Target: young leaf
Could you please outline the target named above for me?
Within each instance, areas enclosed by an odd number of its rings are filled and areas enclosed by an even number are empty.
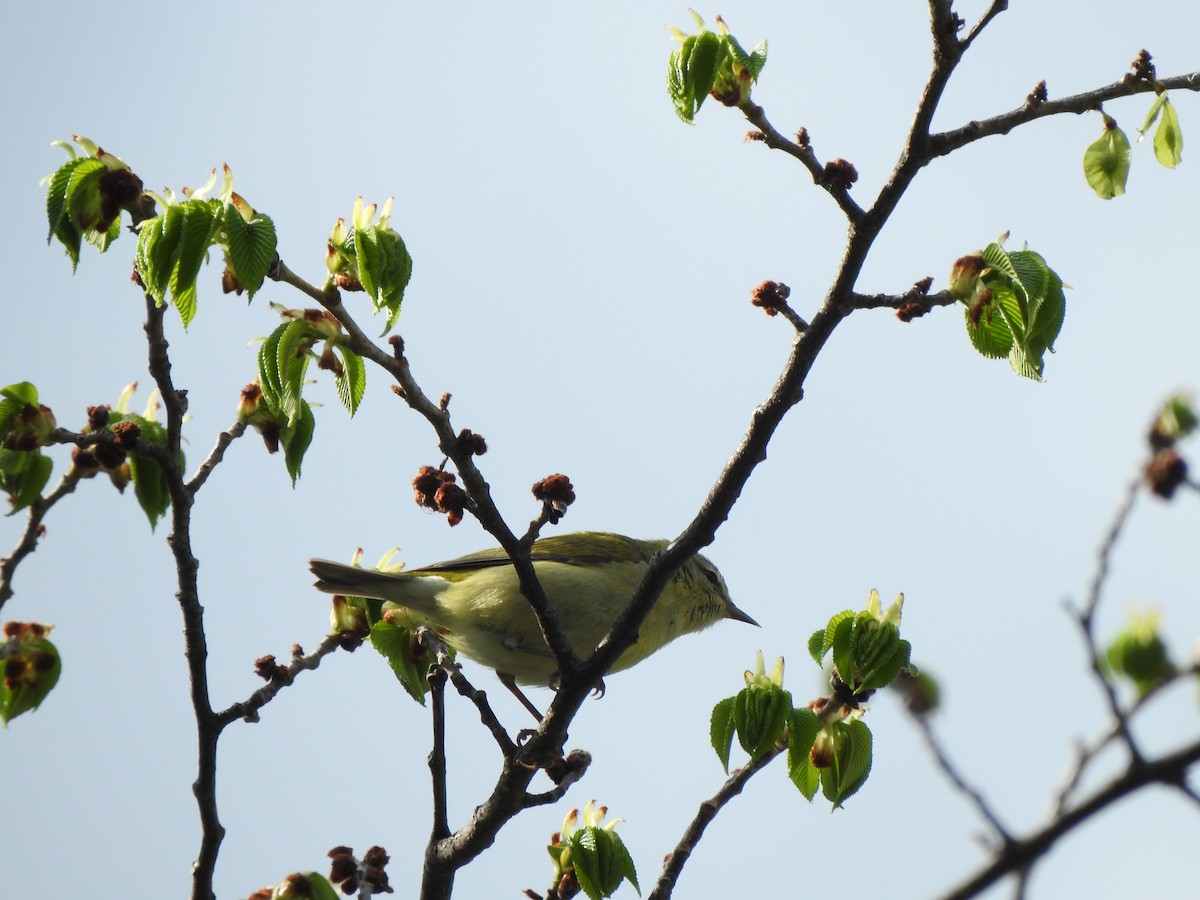
[[[310,357],[310,349],[314,340],[306,323],[300,319],[294,319],[283,326],[277,346],[275,359],[276,373],[275,381],[280,386],[279,399],[279,408],[288,418],[289,424],[294,423],[300,414],[303,383]]]
[[[1083,169],[1087,182],[1101,199],[1111,199],[1124,193],[1130,166],[1131,148],[1127,137],[1111,118],[1106,117],[1104,133],[1086,149],[1083,159]]]
[[[724,771],[728,774],[729,770],[729,758],[735,729],[734,722],[734,711],[735,697],[729,697],[717,703],[713,708],[710,725],[710,738],[712,746],[722,763]]]
[[[280,441],[284,448],[285,464],[294,486],[299,476],[304,455],[311,443],[315,428],[315,420],[311,408],[307,402],[299,400],[299,415],[281,431]]]
[[[335,385],[339,398],[351,416],[355,414],[365,391],[365,367],[361,357],[344,347],[336,347],[335,352],[340,356],[343,370],[341,375],[335,378]]]
[[[170,496],[165,476],[157,462],[138,453],[130,452],[128,458],[131,479],[134,485],[136,499],[148,518],[153,530],[170,505]]]
[[[186,329],[194,317],[196,308],[196,280],[221,219],[221,207],[217,201],[189,199],[173,207],[168,214],[178,216],[180,233],[171,267],[169,284],[172,300],[176,306]]]
[[[429,689],[426,675],[429,663],[424,659],[419,659],[414,656],[414,634],[409,629],[398,626],[380,618],[371,625],[370,640],[372,645],[388,662],[397,678],[408,694],[421,705],[425,705],[425,696]]]
[[[792,711],[788,724],[788,752],[787,763],[789,777],[807,800],[811,801],[819,788],[820,780],[820,772],[811,763],[810,752],[820,726],[816,715],[811,709],[801,708]]]
[[[19,451],[0,449],[0,490],[8,495],[11,503],[8,515],[13,515],[37,500],[49,479],[53,465],[51,458],[37,450]]]
[[[46,200],[49,225],[47,244],[53,238],[57,237],[71,259],[73,270],[77,267],[82,240],[82,232],[73,222],[67,212],[67,188],[76,169],[87,161],[87,157],[76,157],[63,164],[52,176],[48,187]]]
[[[250,299],[261,287],[275,256],[277,241],[275,226],[269,217],[260,213],[255,213],[250,222],[246,222],[233,203],[227,203],[224,210],[225,233],[228,243],[228,260],[231,268]]]
[[[788,691],[751,685],[745,688],[736,696],[733,709],[734,722],[741,747],[753,758],[757,758],[770,751],[783,733],[792,709],[791,695]]]
[[[1169,168],[1174,168],[1180,163],[1183,143],[1177,112],[1164,93],[1160,98],[1163,102],[1161,119],[1155,133],[1154,140],[1154,149],[1156,157],[1163,166]]]
[[[66,211],[73,225],[82,233],[96,226],[102,219],[102,199],[99,186],[100,178],[108,171],[103,162],[94,158],[83,158],[78,165],[72,168],[65,192]]]
[[[17,716],[37,709],[58,681],[61,673],[61,659],[55,646],[46,637],[16,639],[17,647],[9,646],[7,656],[0,660],[0,670],[4,677],[0,679],[0,721],[6,725]]]
[[[576,877],[580,887],[590,900],[601,900],[612,895],[626,878],[638,889],[636,873],[632,859],[620,838],[614,831],[594,826],[588,826],[578,830],[570,837],[571,857]]]

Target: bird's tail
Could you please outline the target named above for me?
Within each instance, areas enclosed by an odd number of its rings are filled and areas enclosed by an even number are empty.
[[[400,600],[404,590],[404,583],[411,580],[407,576],[351,566],[323,559],[310,559],[310,570],[319,580],[314,584],[317,589],[327,593],[387,600]]]

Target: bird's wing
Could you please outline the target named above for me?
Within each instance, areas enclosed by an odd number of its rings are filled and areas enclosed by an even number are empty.
[[[647,563],[654,551],[665,545],[666,541],[641,541],[615,534],[596,532],[586,532],[551,536],[534,542],[530,556],[533,562],[549,561],[570,564],[599,564],[613,562]],[[407,570],[410,575],[441,572],[445,573],[511,564],[510,556],[501,548],[494,548],[466,555],[457,559],[425,566],[415,570]]]

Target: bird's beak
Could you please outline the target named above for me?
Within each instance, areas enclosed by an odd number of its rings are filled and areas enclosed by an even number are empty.
[[[726,615],[727,618],[747,623],[756,627],[761,627],[754,619],[730,602],[728,608]]]

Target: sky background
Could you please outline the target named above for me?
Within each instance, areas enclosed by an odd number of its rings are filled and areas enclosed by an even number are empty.
[[[569,474],[579,498],[560,527],[672,537],[689,521],[787,357],[791,327],[750,307],[749,291],[766,277],[788,283],[798,313],[812,315],[840,259],[845,219],[795,160],[742,139],[748,127],[737,112],[706,104],[693,128],[677,121],[663,86],[670,24],[691,28],[686,6],[654,1],[585,6],[382,3],[23,4],[0,34],[3,121],[2,238],[11,262],[0,383],[33,380],[63,426],[81,428],[86,406],[111,401],[138,379],[137,410],[147,398],[142,295],[127,281],[135,240],[126,233],[103,258],[86,246],[76,275],[58,246],[46,248],[42,178],[64,160],[50,142],[82,133],[129,162],[149,188],[196,186],[225,161],[242,196],[277,222],[280,255],[300,275],[319,283],[327,234],[355,200],[396,198],[392,219],[416,263],[398,329],[425,392],[451,392],[454,424],[486,435],[490,450],[480,462],[502,511],[517,531],[538,513],[528,486],[553,471]],[[458,881],[458,897],[514,897],[549,884],[548,840],[568,810],[595,798],[616,815],[646,889],[697,807],[725,778],[707,740],[711,705],[737,691],[756,651],[787,658],[787,685],[800,702],[824,691],[804,642],[834,612],[905,592],[904,634],[945,692],[936,727],[951,755],[1017,834],[1040,825],[1073,759],[1073,743],[1106,729],[1103,702],[1064,604],[1084,596],[1110,516],[1145,455],[1144,432],[1164,397],[1200,383],[1194,270],[1200,178],[1189,143],[1178,171],[1160,168],[1148,143],[1136,147],[1127,196],[1104,203],[1084,183],[1079,159],[1102,125],[1095,114],[1057,118],[977,143],[922,172],[878,241],[857,288],[898,293],[928,274],[940,290],[953,260],[1012,230],[1009,247],[1039,250],[1070,286],[1065,327],[1040,385],[974,354],[955,308],[903,325],[885,310],[856,314],[839,328],[709,554],[761,631],[729,622],[670,646],[584,705],[567,745],[592,751],[594,766],[561,804],[523,814]],[[5,813],[0,863],[8,896],[75,896],[113,879],[127,896],[185,897],[198,841],[192,719],[165,522],[153,534],[133,499],[94,480],[50,513],[45,541],[20,567],[4,618],[55,623],[64,674],[44,706],[0,733]],[[311,589],[308,556],[377,558],[394,545],[412,566],[491,545],[471,519],[454,529],[410,500],[417,467],[439,461],[431,430],[370,370],[364,406],[350,423],[327,380],[313,387],[318,429],[297,489],[255,434],[236,443],[197,499],[194,523],[214,704],[221,708],[255,691],[254,658],[316,645],[327,628],[328,599]],[[219,803],[227,834],[215,880],[220,898],[241,897],[296,870],[326,870],[325,851],[337,844],[386,846],[397,897],[414,896],[428,828],[428,714],[410,701],[374,652],[332,657],[221,741]],[[745,896],[767,892],[935,897],[984,863],[979,821],[935,770],[895,697],[871,702],[875,757],[870,782],[836,814],[799,796],[777,762],[718,817],[684,871],[677,897]],[[931,62],[925,3],[783,4],[732,0],[717,8],[747,48],[767,36],[771,52],[755,97],[782,133],[805,125],[820,159],[848,158],[861,173],[852,195],[867,206],[890,172]],[[1013,2],[963,61],[934,122],[939,130],[1015,108],[1042,78],[1053,98],[1114,82],[1144,46],[1165,76],[1199,69],[1200,8],[1189,2],[1088,4]],[[1077,831],[1034,874],[1030,896],[1181,896],[1194,890],[1197,809],[1166,790],[1148,790]],[[266,302],[306,305],[295,291],[269,283],[252,303],[221,295],[213,266],[201,276],[199,314],[187,334],[167,316],[176,384],[189,390],[188,458],[194,466],[233,419],[239,391],[255,375],[255,339],[279,324]],[[1135,604],[1161,608],[1177,658],[1189,659],[1200,624],[1194,592],[1200,515],[1193,496],[1169,506],[1143,496],[1116,555],[1098,626],[1111,635]],[[459,826],[491,788],[500,758],[471,706],[452,698],[448,708],[451,822]],[[1179,687],[1154,703],[1136,729],[1154,753],[1191,741],[1199,726],[1194,688]],[[487,670],[466,666],[514,730],[527,724]],[[1145,95],[1106,108],[1131,135],[1151,102]],[[1200,118],[1196,96],[1174,97],[1189,142]],[[20,516],[0,521],[0,554],[12,551],[24,526]],[[1088,783],[1121,769],[1114,752]],[[959,5],[972,22],[987,3]]]

